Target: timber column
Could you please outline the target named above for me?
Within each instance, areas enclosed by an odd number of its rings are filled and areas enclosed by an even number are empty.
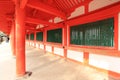
[[[13,56],[16,56],[16,52],[15,49],[16,51],[15,39],[15,22],[13,20],[12,25],[12,26],[10,34],[10,38],[11,48]]]
[[[34,47],[36,47],[36,30],[34,33]]]
[[[16,27],[15,25],[16,29],[16,75],[19,77],[25,75],[26,69],[26,68],[25,64],[26,66],[25,61],[25,22],[24,24],[25,18],[25,9],[21,9],[19,3],[20,2],[16,3],[16,10],[15,8],[16,16],[16,25],[15,23]]]
[[[68,25],[64,24],[62,30],[62,44],[64,52],[64,57],[67,58],[67,26]]]

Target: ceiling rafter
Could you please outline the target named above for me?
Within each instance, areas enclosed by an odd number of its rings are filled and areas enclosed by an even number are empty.
[[[38,1],[36,1],[30,0],[27,4],[28,7],[34,8],[41,11],[54,15],[62,18],[62,19],[66,19],[66,17],[65,13],[62,12],[50,6],[44,4]]]
[[[62,10],[63,6],[60,4],[59,4],[57,0],[55,0],[56,5],[57,3],[58,8]],[[62,8],[61,9],[61,7],[62,7]]]

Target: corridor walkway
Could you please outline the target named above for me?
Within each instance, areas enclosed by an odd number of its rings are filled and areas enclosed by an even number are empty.
[[[87,67],[83,65],[76,63],[73,62],[54,55],[49,53],[44,53],[43,50],[42,50],[35,48],[26,46],[26,67],[27,71],[33,72],[31,73],[33,74],[29,77],[27,77],[19,80],[112,80],[114,79],[109,79],[107,74],[104,74],[101,72],[96,71],[96,70],[89,67]],[[12,57],[9,47],[10,49],[9,43],[4,43],[4,48],[2,43],[0,46],[0,80],[15,80],[15,59],[16,58]],[[2,52],[3,51],[5,52]]]

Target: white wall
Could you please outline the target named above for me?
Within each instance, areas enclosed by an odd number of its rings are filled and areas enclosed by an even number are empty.
[[[34,42],[32,42],[32,46],[34,46]]]
[[[58,23],[63,21],[61,18],[57,17],[55,17],[54,20],[55,23]]]
[[[99,55],[90,53],[89,56],[89,64],[94,66],[97,67],[101,68],[112,71],[119,73],[120,73],[120,57],[114,57],[102,55]]]
[[[64,56],[64,50],[61,48],[54,47],[54,54],[55,54],[59,55]]]
[[[26,41],[26,45],[29,45],[29,43],[30,42]]]
[[[51,52],[52,52],[52,46],[50,46],[46,45],[46,51]]]
[[[74,12],[72,12],[70,17],[67,18],[70,19],[78,16],[82,14],[84,14],[84,6],[79,6],[81,7],[76,8]]]
[[[71,50],[68,50],[67,53],[67,57],[74,60],[82,62],[84,61],[83,57],[84,58],[83,52],[79,52]]]
[[[97,9],[100,9],[101,8],[115,3],[119,1],[120,1],[120,0],[94,0],[89,4],[89,8],[88,8],[90,13],[90,11],[93,11]],[[73,18],[79,16],[80,16],[80,15],[85,13],[84,6],[79,6],[81,7],[76,8],[74,12],[72,12],[70,17],[67,18],[69,19]]]
[[[32,42],[30,42],[30,47],[32,44]]]
[[[40,49],[44,49],[44,45],[42,44],[40,44]]]
[[[106,6],[110,5],[119,1],[120,1],[120,0],[93,0],[89,5],[89,11],[92,11]]]
[[[37,42],[36,44],[36,48],[39,48],[39,44]]]

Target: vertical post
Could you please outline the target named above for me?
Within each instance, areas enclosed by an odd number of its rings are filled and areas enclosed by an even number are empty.
[[[118,46],[119,42],[118,44],[119,40],[118,42],[119,37],[119,33],[118,35],[119,32],[118,29],[119,31],[119,27],[118,23],[119,25],[118,20],[118,16],[119,18],[118,14],[115,14],[114,17],[114,46],[118,51],[119,47],[118,48],[119,44]]]
[[[120,50],[120,12],[118,13],[118,50]],[[117,24],[117,23],[116,23]],[[117,26],[117,25],[116,26]],[[116,33],[116,32],[115,32]],[[114,35],[115,36],[115,35]]]
[[[84,52],[84,64],[87,65],[89,64],[89,53],[88,52]]]
[[[34,47],[36,47],[36,30],[34,33]]]
[[[29,43],[29,47],[30,45],[30,33],[28,34],[29,36],[29,41],[28,39]]]
[[[46,29],[44,29],[43,35],[44,37],[43,38],[44,42],[43,40],[44,44],[44,51],[46,51],[46,45],[47,37],[47,33]]]
[[[67,26],[69,25],[63,25],[62,32],[62,44],[64,51],[64,57],[67,58]]]
[[[70,26],[67,25],[67,46],[71,45],[70,44]]]
[[[85,13],[86,15],[89,11],[89,3],[86,3],[85,6]]]
[[[15,49],[16,51],[15,39],[15,22],[13,21],[11,30],[10,34],[10,38],[11,48],[13,56],[16,56],[16,52]]]
[[[25,16],[25,9],[21,9],[19,5],[19,2],[17,2],[16,5],[16,10],[15,8],[16,16],[16,75],[19,77],[25,75],[26,70],[25,61],[25,22],[24,24]]]

